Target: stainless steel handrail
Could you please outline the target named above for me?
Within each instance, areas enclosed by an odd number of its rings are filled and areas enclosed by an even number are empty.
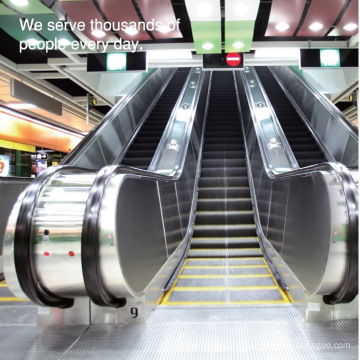
[[[276,116],[275,112],[271,104],[260,80],[254,68],[255,67],[246,67],[243,76],[247,81],[248,86],[245,87],[245,91],[247,92],[248,98],[251,103],[250,109],[256,130],[260,133],[263,138],[267,135],[267,140],[262,143],[263,154],[267,159],[272,170],[278,173],[299,168],[299,166]],[[261,111],[266,110],[268,114],[265,118],[259,119],[256,112],[260,110]],[[265,129],[261,124],[265,122]]]
[[[162,137],[157,148],[152,161],[147,171],[163,174],[170,176],[174,176],[181,173],[185,160],[186,151],[194,119],[204,76],[200,68],[193,68],[190,72],[171,115]]]
[[[277,253],[280,257],[284,256],[290,263],[290,267],[294,273],[301,281],[306,290],[315,293],[326,295],[325,301],[331,303],[350,301],[357,293],[357,272],[358,264],[356,259],[358,250],[357,243],[358,230],[357,223],[358,216],[357,212],[358,196],[355,184],[348,169],[340,163],[324,163],[290,171],[280,174],[275,171],[269,156],[263,156],[267,149],[264,138],[262,133],[251,129],[255,126],[250,109],[252,102],[248,99],[249,91],[244,91],[249,85],[244,76],[237,73],[235,77],[237,89],[242,95],[242,102],[238,107],[242,111],[244,139],[248,161],[249,179],[256,216],[257,229],[265,249]],[[297,234],[285,229],[302,219],[289,219],[289,206],[296,207],[293,196],[298,196],[301,204],[301,196],[308,194],[314,194],[321,189],[331,203],[331,212],[323,208],[328,222],[320,232],[324,238],[317,240],[324,243],[324,250],[328,251],[326,255],[319,253],[321,257],[326,256],[323,260],[318,259],[318,264],[313,266],[315,270],[307,275],[308,270],[298,265],[296,256],[302,252],[301,245],[301,239],[297,239]],[[275,211],[281,223],[279,232],[271,235],[271,216]],[[325,268],[320,272],[319,266],[320,262]],[[329,236],[325,235],[325,231],[330,231]],[[309,181],[308,190],[304,186]],[[311,181],[318,185],[316,189]],[[293,200],[293,205],[291,205],[289,198]],[[275,210],[281,206],[282,211]],[[273,241],[270,236],[275,236]]]

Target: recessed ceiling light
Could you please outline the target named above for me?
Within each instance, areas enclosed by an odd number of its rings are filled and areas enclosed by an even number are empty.
[[[9,108],[16,109],[29,109],[36,108],[36,106],[32,104],[19,102],[17,103],[10,103],[7,105]]]
[[[14,3],[14,5],[22,7],[25,6],[29,4],[29,1],[27,0],[10,0],[13,5]]]
[[[70,46],[71,44],[72,43],[68,40],[64,38],[62,38],[58,40],[59,45],[62,46]]]
[[[137,34],[140,32],[134,27],[128,27],[123,31],[127,34],[132,36]]]
[[[311,24],[309,27],[310,30],[314,31],[318,31],[322,29],[323,28],[323,24],[315,22],[316,23]]]
[[[169,26],[165,25],[161,25],[157,27],[157,30],[162,33],[166,33],[165,34],[170,32],[171,30]]]
[[[244,17],[248,14],[249,10],[249,6],[245,3],[244,2],[240,2],[236,4],[234,10],[235,14],[240,17]]]
[[[275,28],[279,31],[287,31],[285,30],[289,29],[289,25],[286,23],[280,23],[276,25]]]
[[[31,39],[27,39],[26,42],[31,46],[36,46],[38,45],[40,41],[33,38],[29,38]]]
[[[198,4],[197,9],[198,15],[201,17],[209,17],[211,15],[212,11],[212,7],[210,3],[206,2],[202,2]]]
[[[203,49],[207,50],[211,50],[214,46],[212,43],[206,42],[208,43],[204,43],[202,46]]]
[[[102,38],[106,36],[106,33],[104,31],[97,29],[93,31],[92,30],[92,34],[94,37],[101,38]]]
[[[237,49],[241,49],[244,45],[245,44],[239,41],[236,42],[234,42],[232,46]]]
[[[357,29],[358,27],[358,25],[353,23],[350,23],[346,25],[342,28],[347,31],[351,31]]]

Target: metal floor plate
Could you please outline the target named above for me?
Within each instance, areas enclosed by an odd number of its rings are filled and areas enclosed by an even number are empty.
[[[313,360],[338,360],[358,358],[358,320],[346,320],[327,322],[306,322],[295,307],[291,305],[266,306],[218,307],[156,307],[145,324],[74,326],[32,326],[16,325],[8,326],[0,325],[0,359],[69,360],[116,360],[120,359],[133,360],[145,359],[168,360],[236,359]]]

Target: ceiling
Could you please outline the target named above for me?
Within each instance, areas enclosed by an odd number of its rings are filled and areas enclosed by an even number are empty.
[[[69,41],[79,41],[100,40],[88,27],[82,32],[75,30],[48,31],[45,25],[51,21],[65,21],[73,23],[83,21],[88,25],[90,20],[96,20],[102,26],[107,22],[149,22],[152,18],[162,24],[155,30],[141,29],[136,34],[120,29],[104,29],[101,40],[112,42],[122,40],[139,41],[143,50],[185,50],[193,52],[190,60],[152,60],[149,67],[164,66],[198,65],[201,61],[201,54],[218,52],[222,49],[243,51],[247,52],[246,59],[255,64],[254,50],[261,48],[289,47],[293,48],[358,47],[358,0],[120,0],[62,0],[0,0],[0,105],[20,101],[10,97],[9,78],[15,78],[25,82],[30,86],[51,96],[62,102],[64,115],[59,117],[38,109],[29,109],[25,111],[38,117],[62,124],[70,129],[82,132],[88,131],[94,124],[98,123],[114,104],[116,94],[108,96],[98,84],[105,82],[101,77],[91,79],[86,74],[86,53],[93,52],[87,49],[74,51],[69,47],[62,51],[52,50],[47,52],[38,50],[26,50],[19,54],[19,42],[31,39],[39,41],[62,39]],[[33,19],[40,22],[44,25],[41,31],[21,30],[19,19]],[[98,100],[98,105],[91,113],[89,118],[90,124],[86,125],[86,93],[93,93]],[[180,18],[179,29],[169,29],[166,24],[174,23]],[[213,47],[207,50],[202,46],[209,42]],[[281,59],[282,63],[294,64],[289,60]],[[25,1],[29,3],[24,6],[18,4]],[[121,82],[121,75],[115,80]],[[115,51],[110,45],[109,50]],[[355,24],[355,28],[348,25]]]

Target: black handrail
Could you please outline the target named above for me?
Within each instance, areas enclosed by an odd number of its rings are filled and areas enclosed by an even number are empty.
[[[49,179],[57,172],[63,169],[64,166],[51,167],[40,174],[28,187],[25,194],[20,207],[16,224],[14,238],[14,257],[16,272],[20,286],[24,293],[34,302],[39,305],[56,307],[61,308],[70,308],[73,304],[75,300],[57,296],[43,289],[37,277],[33,261],[32,221],[36,206],[36,201],[42,189]]]

